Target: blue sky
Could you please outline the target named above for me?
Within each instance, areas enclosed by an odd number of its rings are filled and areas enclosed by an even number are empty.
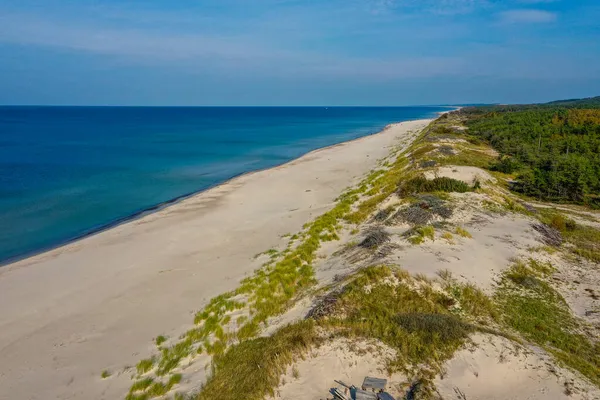
[[[531,102],[600,95],[600,0],[185,0],[172,1],[126,0],[0,0],[0,104],[147,105],[394,105],[496,102]]]

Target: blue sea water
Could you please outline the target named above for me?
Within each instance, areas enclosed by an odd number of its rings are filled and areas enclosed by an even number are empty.
[[[214,186],[242,173],[274,166],[298,157],[312,150],[377,132],[389,123],[430,117],[448,109],[443,107],[0,107],[0,263],[43,250],[96,231],[174,199]]]

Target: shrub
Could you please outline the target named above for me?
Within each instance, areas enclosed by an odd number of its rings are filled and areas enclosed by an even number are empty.
[[[419,193],[440,191],[441,192],[456,192],[463,193],[471,191],[473,190],[466,182],[447,177],[437,177],[431,180],[429,180],[423,176],[419,176],[401,183],[399,189],[399,195],[404,196]]]
[[[490,170],[495,171],[501,172],[507,174],[511,174],[521,169],[523,165],[514,158],[507,156],[503,156],[505,157],[500,157],[498,161],[494,163],[490,166]]]
[[[394,219],[400,220],[413,225],[426,225],[437,215],[445,219],[452,217],[453,209],[446,205],[445,201],[436,196],[426,194],[424,195],[419,195],[416,202],[407,208],[401,209],[395,214]]]
[[[572,220],[567,218],[561,214],[557,213],[552,215],[550,221],[549,225],[554,228],[561,232],[572,231],[576,228],[576,223]]]
[[[457,341],[461,341],[465,339],[472,330],[469,325],[465,324],[457,318],[451,315],[423,313],[408,313],[406,314],[401,314],[397,316],[397,321],[400,326],[408,332],[412,334],[418,334],[423,342],[427,344],[440,340],[444,342]]]
[[[421,168],[429,168],[434,167],[437,165],[437,161],[433,160],[427,160],[420,162],[420,164],[419,164]]]

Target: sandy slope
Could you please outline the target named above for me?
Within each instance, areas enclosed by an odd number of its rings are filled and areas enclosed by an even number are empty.
[[[533,346],[524,347],[499,336],[477,334],[473,336],[474,347],[459,350],[447,364],[445,376],[436,380],[436,385],[441,395],[445,398],[498,400],[521,399],[533,400],[552,399],[599,399],[600,390],[582,381],[571,372],[556,365],[548,354]]]
[[[385,360],[395,356],[394,350],[376,341],[370,341],[337,339],[312,351],[310,355],[304,359],[298,361],[294,366],[289,368],[282,380],[282,384],[277,390],[274,399],[289,400],[318,400],[332,397],[328,392],[330,388],[340,386],[333,381],[338,379],[348,385],[360,385],[366,376],[383,377],[388,380],[388,392],[399,399],[404,393],[399,389],[406,378],[399,373],[389,377],[385,370]]]
[[[554,364],[552,358],[538,348],[519,345],[499,336],[476,334],[472,338],[473,343],[457,352],[453,358],[446,363],[444,377],[437,377],[435,382],[439,395],[444,399],[495,400],[513,400],[522,399],[533,400],[556,399],[591,400],[600,398],[600,390],[584,382],[571,372]],[[334,379],[359,386],[366,375],[388,379],[387,391],[397,399],[405,396],[407,378],[397,372],[390,377],[385,370],[385,359],[393,356],[393,350],[376,341],[369,342],[342,340],[337,339],[311,352],[309,356],[290,367],[282,379],[282,384],[277,390],[274,398],[279,400],[319,400],[327,397],[329,388],[338,386]]]
[[[156,213],[60,248],[0,269],[0,399],[117,399],[123,397],[131,382],[123,367],[149,355],[153,349],[152,338],[160,334],[178,336],[192,322],[192,312],[202,307],[211,297],[235,288],[243,277],[259,266],[260,262],[251,260],[254,255],[279,244],[281,235],[300,230],[303,224],[328,209],[343,189],[354,184],[396,145],[406,146],[429,121],[422,120],[393,125],[382,133],[314,152],[280,167],[243,176]],[[99,375],[106,368],[114,374],[109,380],[102,380]]]
[[[326,243],[320,250],[320,262],[315,266],[316,276],[321,285],[332,284],[366,266],[381,263],[396,265],[413,274],[435,279],[439,270],[447,270],[460,281],[472,283],[489,294],[493,293],[500,273],[511,265],[514,260],[534,257],[540,261],[551,261],[558,269],[554,276],[561,285],[559,289],[575,313],[583,317],[594,305],[594,300],[583,290],[597,287],[598,275],[592,265],[573,265],[558,257],[532,251],[541,244],[539,235],[531,228],[534,218],[516,213],[494,213],[485,209],[481,203],[489,197],[483,193],[452,193],[454,215],[446,220],[448,232],[454,224],[467,228],[473,238],[462,238],[455,234],[451,240],[442,238],[443,228],[438,229],[434,240],[427,240],[419,246],[409,245],[401,234],[411,227],[407,224],[395,223],[381,227],[391,234],[390,243],[394,249],[384,258],[373,259],[372,254],[348,243],[358,243],[376,222],[363,223],[360,236],[344,236],[340,242]],[[585,400],[600,399],[600,390],[575,373],[559,366],[550,355],[534,345],[520,345],[501,336],[474,334],[469,345],[457,351],[444,367],[444,373],[435,379],[435,385],[442,399],[580,399]],[[382,346],[385,351],[373,350],[364,351],[365,346],[359,338],[354,341],[340,341],[336,339],[315,350],[289,368],[276,392],[276,399],[295,400],[306,399],[317,400],[326,398],[336,379],[359,386],[365,376],[374,376],[388,379],[388,391],[397,398],[403,398],[412,379],[396,373],[389,377],[385,369],[386,358],[395,351],[386,348],[382,342],[371,340],[370,347]],[[465,166],[450,166],[437,169],[426,176],[446,176],[472,183],[476,177],[485,186],[495,181],[488,173],[478,168]],[[301,301],[273,322],[280,326],[303,318],[315,303]],[[379,206],[380,210],[400,201],[395,194]],[[594,315],[585,317],[588,322],[595,322]]]

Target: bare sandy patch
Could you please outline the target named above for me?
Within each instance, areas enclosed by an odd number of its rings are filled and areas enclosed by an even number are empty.
[[[518,399],[538,400],[555,399],[600,399],[600,390],[591,385],[577,375],[569,371],[554,365],[554,361],[544,352],[539,349],[520,346],[502,337],[481,334],[473,335],[474,345],[458,351],[450,361],[446,363],[443,378],[438,377],[435,383],[442,397],[475,400],[495,400]]]
[[[427,172],[424,174],[428,179],[432,179],[436,177],[446,177],[463,181],[469,184],[473,184],[477,180],[483,183],[487,181],[496,182],[496,179],[487,172],[480,168],[469,166],[443,166]]]
[[[349,385],[360,386],[366,376],[388,379],[388,392],[396,398],[401,398],[402,393],[401,386],[405,379],[403,375],[399,374],[388,375],[385,369],[385,360],[394,356],[394,350],[376,341],[336,339],[312,351],[310,355],[293,365],[282,378],[284,383],[276,390],[276,399],[289,400],[320,400],[332,396],[328,393],[330,388],[338,386],[333,380],[339,380]]]
[[[379,263],[388,263],[398,265],[412,274],[423,274],[429,277],[436,277],[439,270],[450,270],[455,278],[473,283],[490,294],[497,276],[510,265],[512,259],[529,255],[529,248],[541,245],[531,228],[529,220],[518,214],[497,215],[493,216],[466,210],[459,213],[449,221],[455,225],[463,227],[473,238],[466,238],[456,234],[453,226],[436,230],[434,241],[427,239],[422,245],[411,245],[402,236],[410,227],[406,225],[385,227],[392,235],[391,245],[396,245],[392,252],[383,259],[376,259],[370,254],[359,257],[352,251],[342,253],[319,264],[316,270],[317,278],[324,282],[330,282],[338,275],[346,275],[364,266]],[[451,233],[452,240],[448,240],[443,237],[445,233]]]

